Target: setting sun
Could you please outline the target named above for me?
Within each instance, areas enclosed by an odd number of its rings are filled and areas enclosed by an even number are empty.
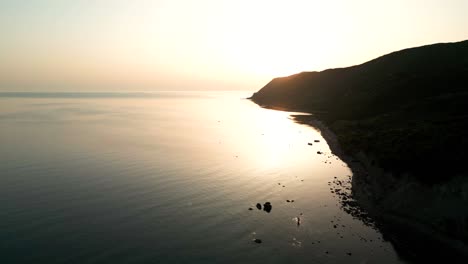
[[[444,6],[436,1],[346,1],[342,0],[326,1],[307,1],[303,0],[283,1],[224,1],[212,0],[190,1],[179,0],[169,1],[74,1],[72,6],[63,2],[45,1],[21,3],[14,1],[2,2],[0,12],[0,31],[2,38],[0,58],[0,89],[7,90],[16,87],[22,90],[73,90],[78,88],[88,90],[174,90],[233,89],[252,90],[278,76],[283,76],[303,71],[314,71],[358,64],[393,50],[439,41],[455,41],[468,37],[465,27],[467,2],[461,1],[456,5]],[[420,4],[424,4],[424,13],[420,8]]]
[[[416,263],[468,263],[468,154],[468,0],[54,0],[0,0],[0,263],[174,264],[303,263],[343,264],[354,263],[404,264]]]

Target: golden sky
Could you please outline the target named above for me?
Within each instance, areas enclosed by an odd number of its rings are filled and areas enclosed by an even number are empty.
[[[351,66],[399,49],[440,42],[452,42],[468,39],[468,1],[464,0],[329,0],[325,1],[307,0],[234,0],[230,1],[216,0],[87,0],[1,0],[0,5],[0,91],[119,91],[235,89],[242,90],[257,90],[274,77],[287,75],[302,71],[312,71],[335,67]]]

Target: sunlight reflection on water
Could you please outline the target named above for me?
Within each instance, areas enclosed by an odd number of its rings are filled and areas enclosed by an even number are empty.
[[[351,172],[341,160],[326,161],[331,150],[317,131],[310,127],[294,123],[289,117],[290,113],[264,109],[243,98],[250,94],[238,92],[214,92],[191,96],[153,96],[149,99],[130,97],[95,98],[91,97],[21,98],[1,97],[0,132],[2,143],[0,154],[0,172],[1,211],[0,236],[4,237],[1,247],[8,249],[5,259],[9,262],[35,262],[62,263],[78,259],[92,263],[142,263],[150,261],[169,263],[252,263],[261,260],[265,263],[340,263],[359,262],[400,263],[390,243],[382,242],[380,234],[343,212],[326,184],[336,177],[345,178]],[[255,209],[256,204],[271,202],[271,213]],[[253,243],[251,239],[262,239],[262,244]],[[321,143],[307,144],[319,138]],[[320,150],[326,155],[316,155]]]

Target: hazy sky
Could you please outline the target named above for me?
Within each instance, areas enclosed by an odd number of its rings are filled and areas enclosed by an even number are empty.
[[[304,71],[322,70],[326,68],[348,66],[361,63],[386,53],[404,48],[439,42],[452,42],[468,39],[468,0],[302,0],[234,0],[230,1],[214,0],[86,0],[0,0],[0,91],[78,91],[133,90],[232,89],[255,90],[260,88],[273,77]]]

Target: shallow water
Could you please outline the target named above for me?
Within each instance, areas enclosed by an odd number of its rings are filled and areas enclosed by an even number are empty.
[[[290,113],[263,109],[244,98],[251,94],[243,92],[162,92],[149,94],[48,94],[0,94],[0,246],[3,263],[401,263],[391,244],[383,240],[378,232],[342,211],[328,183],[335,178],[346,179],[351,173],[346,164],[330,155],[329,147],[317,131],[310,127],[294,123],[289,117]],[[256,209],[256,203],[272,202],[271,213]],[[251,241],[258,238],[262,240],[261,245]]]

